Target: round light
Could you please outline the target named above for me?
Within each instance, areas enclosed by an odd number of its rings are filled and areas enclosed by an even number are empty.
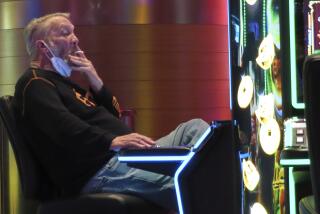
[[[246,161],[244,158],[242,162],[243,174],[243,179],[245,186],[248,190],[252,191],[255,189],[259,182],[260,178],[259,172],[257,170],[255,166],[252,162],[251,160]]]
[[[257,110],[255,112],[257,118],[261,124],[266,123],[268,120],[273,118],[274,116],[274,97],[272,93],[271,93],[267,95],[263,95],[259,96],[259,102]]]
[[[270,33],[268,36],[263,39],[259,47],[258,52],[258,56],[256,59],[257,64],[263,69],[266,70],[270,68],[272,64],[275,55],[275,51],[273,39]]]
[[[250,210],[250,214],[267,214],[267,211],[265,209],[260,203],[256,202],[251,208]]]
[[[246,0],[246,1],[249,5],[253,5],[258,1],[256,0]]]
[[[260,140],[260,144],[263,150],[266,154],[270,155],[274,154],[277,150],[280,144],[280,128],[276,120],[272,118],[265,123],[261,125],[260,132],[259,131]]]
[[[253,96],[253,82],[250,76],[243,76],[240,83],[238,90],[237,97],[238,103],[240,107],[241,108],[247,108],[251,101]]]

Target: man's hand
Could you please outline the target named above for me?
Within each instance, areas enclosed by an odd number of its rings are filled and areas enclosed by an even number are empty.
[[[130,149],[134,148],[138,149],[149,148],[155,145],[155,140],[154,142],[151,138],[141,135],[137,133],[131,133],[131,134],[120,136],[114,138],[111,144],[110,149],[111,150],[117,151],[123,148],[126,148]]]
[[[89,83],[91,88],[96,92],[97,92],[102,88],[103,84],[102,80],[101,79],[97,73],[91,61],[87,59],[87,58],[83,52],[84,51],[77,51],[77,55],[76,56],[72,55],[69,55],[69,58],[70,62],[75,66],[71,66],[72,70],[81,72],[87,79]]]

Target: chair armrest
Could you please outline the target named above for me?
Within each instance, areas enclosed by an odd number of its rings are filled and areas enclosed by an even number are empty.
[[[130,128],[133,130],[135,130],[135,119],[136,111],[133,109],[122,109],[121,111],[121,115],[120,120],[124,123]]]

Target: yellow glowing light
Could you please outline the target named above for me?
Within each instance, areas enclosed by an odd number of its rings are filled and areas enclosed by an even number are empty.
[[[257,110],[256,109],[255,114],[259,122],[262,124],[266,123],[266,122],[274,117],[274,97],[272,93],[271,93],[267,95],[263,95],[259,96],[259,102]]]
[[[238,90],[237,97],[238,103],[240,107],[241,108],[247,108],[251,101],[253,96],[253,82],[250,76],[243,76],[240,83]]]
[[[246,1],[249,5],[253,5],[258,1],[256,0],[246,0]]]
[[[252,162],[251,160],[246,161],[244,158],[242,162],[243,170],[243,180],[245,185],[248,190],[252,191],[255,189],[259,182],[260,178],[259,172],[257,170],[255,166]]]
[[[256,202],[251,208],[250,210],[250,214],[267,214],[267,212],[265,208],[260,203]]]
[[[140,24],[146,24],[151,22],[151,7],[148,0],[140,0],[138,4],[135,6],[137,6],[135,10],[135,16],[134,21],[135,19],[135,23]]]
[[[268,36],[264,38],[259,47],[258,53],[258,57],[256,59],[257,64],[263,69],[265,70],[270,68],[271,66],[275,55],[275,51],[273,39],[271,34],[268,35]]]
[[[271,119],[266,122],[267,123],[262,124],[260,130],[259,134],[260,138],[260,144],[263,150],[266,154],[270,155],[274,154],[277,150],[279,146],[280,142],[280,128],[276,120],[275,119]]]

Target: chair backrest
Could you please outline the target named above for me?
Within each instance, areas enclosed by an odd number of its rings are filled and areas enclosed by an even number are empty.
[[[0,115],[7,130],[10,142],[14,152],[16,160],[19,173],[22,190],[24,197],[30,199],[36,199],[42,201],[53,198],[54,193],[52,184],[47,177],[43,172],[40,166],[32,154],[28,147],[27,141],[23,136],[20,130],[14,110],[12,104],[13,96],[4,96],[0,98]]]
[[[320,55],[313,55],[306,58],[303,69],[303,77],[304,93],[303,93],[305,104],[305,113],[307,128],[307,133],[309,150],[309,154],[311,162],[311,175],[314,197],[315,195],[315,201],[318,214],[320,211],[319,203],[320,197]]]

